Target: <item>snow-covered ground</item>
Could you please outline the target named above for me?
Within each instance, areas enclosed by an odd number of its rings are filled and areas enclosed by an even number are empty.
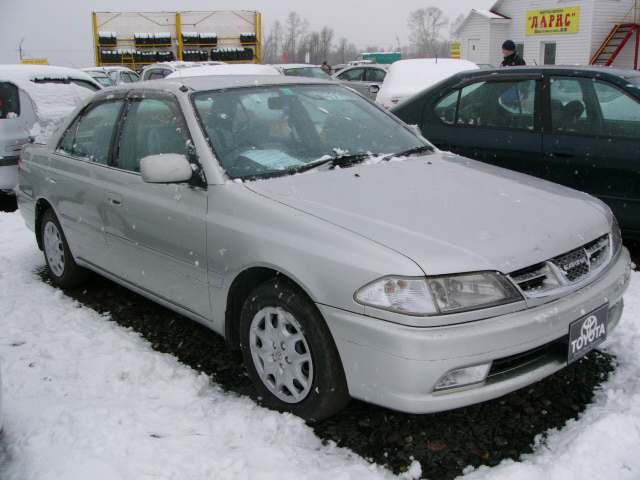
[[[348,450],[323,443],[304,422],[295,417],[264,410],[249,400],[224,393],[205,376],[179,363],[174,357],[154,351],[138,334],[107,321],[107,317],[81,305],[45,283],[33,272],[45,263],[32,234],[25,226],[19,213],[0,213],[0,367],[2,372],[4,421],[0,445],[0,479],[5,480],[135,480],[274,479],[283,480],[420,479],[423,467],[415,461],[407,473],[397,478],[380,466],[372,465]],[[580,418],[538,440],[533,453],[518,462],[507,461],[496,467],[469,471],[464,479],[555,480],[640,479],[640,274],[634,271],[622,322],[603,348],[618,357],[619,366]]]

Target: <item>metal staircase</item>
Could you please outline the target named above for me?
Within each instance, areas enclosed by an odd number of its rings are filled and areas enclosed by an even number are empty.
[[[638,0],[635,0],[633,5],[619,24],[614,26],[610,34],[590,61],[590,65],[598,65],[611,66],[615,59],[635,33],[635,45],[634,70],[638,70],[638,55],[640,47],[640,24],[638,24]]]

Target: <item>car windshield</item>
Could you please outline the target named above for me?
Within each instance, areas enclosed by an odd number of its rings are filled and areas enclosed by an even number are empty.
[[[328,75],[318,67],[300,67],[298,68],[283,68],[284,75],[291,76],[307,77],[323,79],[327,80],[331,77]]]
[[[337,85],[289,85],[243,88],[197,93],[192,98],[200,123],[213,150],[229,177],[233,179],[254,179],[292,174],[318,167],[333,168],[376,159],[388,159],[396,155],[419,153],[429,149],[430,145],[393,118],[355,93]]]

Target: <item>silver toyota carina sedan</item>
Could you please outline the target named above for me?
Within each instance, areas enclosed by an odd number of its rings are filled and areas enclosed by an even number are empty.
[[[610,209],[593,197],[528,176],[441,152],[403,123],[352,90],[335,83],[306,78],[219,76],[143,82],[101,91],[76,110],[46,145],[27,145],[22,152],[18,199],[24,220],[35,233],[55,283],[64,288],[80,285],[90,269],[193,319],[223,335],[231,348],[241,348],[250,376],[266,406],[318,421],[342,409],[351,397],[405,412],[424,413],[450,409],[494,398],[537,381],[583,356],[606,338],[619,322],[631,263]]]

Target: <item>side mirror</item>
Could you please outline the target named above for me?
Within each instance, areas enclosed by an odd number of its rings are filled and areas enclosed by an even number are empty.
[[[185,182],[191,179],[193,172],[190,164],[186,156],[179,154],[170,153],[164,154],[151,155],[143,158],[140,164],[140,171],[144,182],[151,183],[172,183]]]
[[[380,89],[380,85],[376,84],[370,84],[368,88],[369,92],[372,93],[378,93]]]

